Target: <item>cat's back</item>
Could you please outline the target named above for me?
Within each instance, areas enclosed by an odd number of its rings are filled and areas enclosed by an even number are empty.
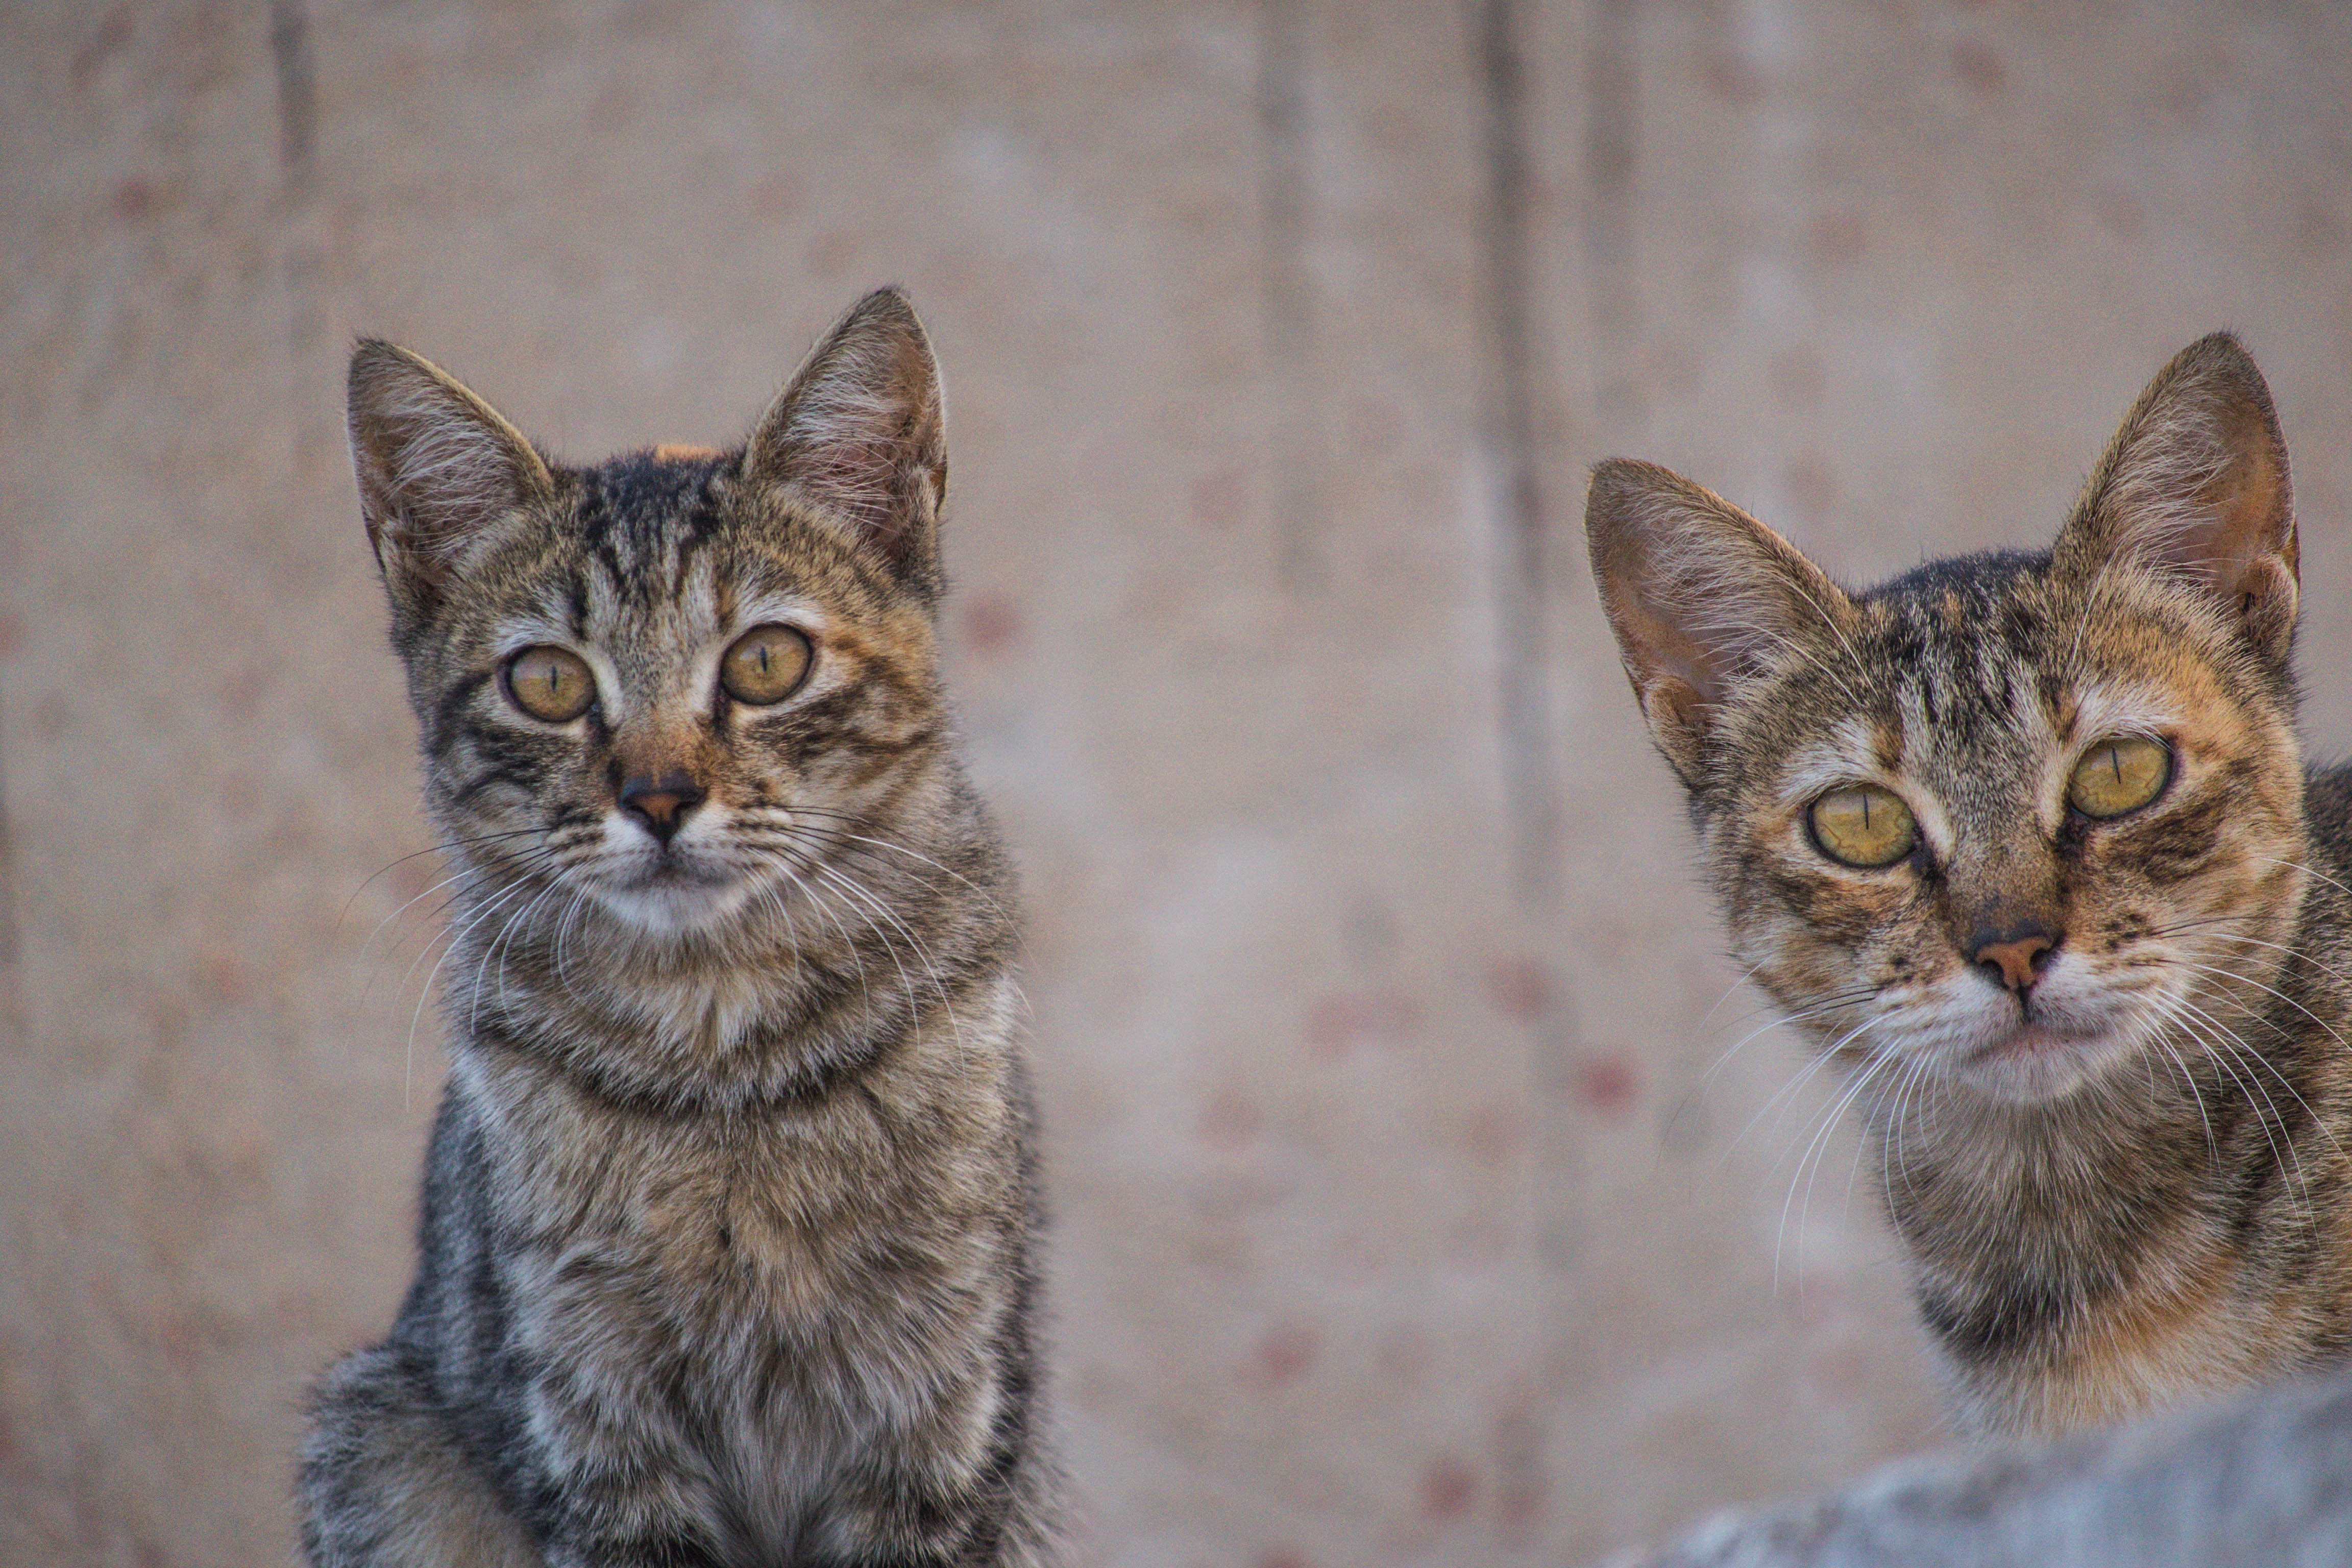
[[[2341,874],[2352,867],[2352,759],[2325,763],[2310,763],[2305,768],[2305,809],[2310,849],[2318,864],[2312,868],[2339,880],[2352,881]]]

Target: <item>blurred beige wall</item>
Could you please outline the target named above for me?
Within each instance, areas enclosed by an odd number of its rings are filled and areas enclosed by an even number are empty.
[[[2310,736],[2332,754],[2352,738],[2352,14],[2338,6],[1569,3],[423,5],[312,0],[50,4],[0,9],[0,1561],[168,1568],[283,1562],[296,1401],[315,1368],[385,1325],[411,1267],[412,1183],[442,1063],[429,1002],[429,885],[405,710],[341,450],[341,363],[355,333],[387,334],[447,363],[562,453],[739,434],[830,317],[880,280],[911,285],[950,376],[954,475],[949,647],[976,768],[1017,845],[1033,913],[1028,979],[1050,1125],[1061,1383],[1091,1563],[1172,1568],[1573,1563],[1727,1501],[1819,1485],[1943,1436],[1889,1246],[1839,1129],[1803,1163],[1824,1097],[1767,1104],[1802,1063],[1778,1032],[1707,1068],[1767,1017],[1724,964],[1669,776],[1647,749],[1584,575],[1581,468],[1617,451],[1661,458],[1749,504],[1840,573],[1866,579],[1952,549],[2042,541],[2133,392],[2174,348],[2218,324],[2242,329],[2278,391],[2305,517]]]

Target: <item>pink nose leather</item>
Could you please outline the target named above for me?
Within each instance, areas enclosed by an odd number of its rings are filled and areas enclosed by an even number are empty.
[[[2034,984],[2047,956],[2056,944],[2046,933],[2036,931],[2007,942],[1988,942],[1979,946],[1971,956],[1977,964],[1997,972],[2006,988],[2021,993]]]
[[[641,778],[629,781],[619,792],[619,804],[636,818],[666,846],[689,812],[706,798],[706,791],[686,774],[674,773],[660,779]]]

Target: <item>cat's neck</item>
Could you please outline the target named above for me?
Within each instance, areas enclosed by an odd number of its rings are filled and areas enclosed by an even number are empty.
[[[1010,919],[999,911],[920,933],[891,906],[908,898],[900,887],[849,901],[779,889],[709,929],[679,934],[643,929],[593,900],[543,900],[558,914],[502,928],[494,917],[472,921],[453,944],[445,1005],[454,1050],[517,1053],[567,1074],[605,1098],[666,1108],[736,1106],[825,1094],[925,1029],[963,1034],[988,981],[1003,973],[1011,948]]]

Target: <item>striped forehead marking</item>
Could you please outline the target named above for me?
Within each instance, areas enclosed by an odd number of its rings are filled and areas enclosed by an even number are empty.
[[[675,592],[698,551],[719,525],[709,492],[719,464],[717,458],[660,462],[654,452],[641,452],[614,459],[589,472],[579,506],[578,523],[583,543],[622,592],[634,595]]]

